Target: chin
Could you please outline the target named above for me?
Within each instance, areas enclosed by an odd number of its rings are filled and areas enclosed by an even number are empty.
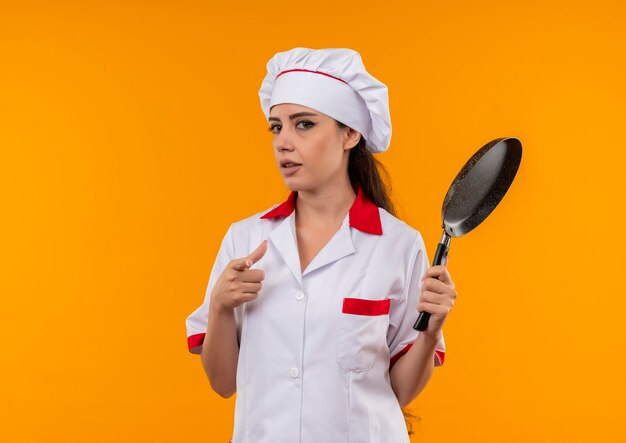
[[[307,185],[303,182],[301,178],[291,177],[283,177],[283,181],[286,187],[291,191],[300,191],[304,189],[307,189]]]
[[[284,182],[286,187],[291,191],[295,191],[296,192],[302,189],[302,186],[299,185],[289,180],[285,180]]]

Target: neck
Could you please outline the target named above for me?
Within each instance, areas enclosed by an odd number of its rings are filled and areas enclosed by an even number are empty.
[[[305,225],[314,227],[320,229],[329,229],[334,228],[344,220],[356,198],[356,194],[349,180],[347,178],[339,184],[329,184],[313,189],[298,191],[295,202],[296,220],[297,225]]]

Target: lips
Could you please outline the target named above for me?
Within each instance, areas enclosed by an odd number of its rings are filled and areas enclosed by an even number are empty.
[[[281,171],[284,175],[289,176],[293,175],[298,171],[300,170],[301,166],[302,165],[296,165],[292,166],[288,166],[290,167],[284,166],[281,169]]]
[[[280,161],[280,166],[284,168],[284,167],[301,166],[301,164],[293,161],[284,159]]]

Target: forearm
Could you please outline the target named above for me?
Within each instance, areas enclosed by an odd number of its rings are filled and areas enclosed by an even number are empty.
[[[390,373],[390,378],[393,390],[401,407],[408,405],[412,400],[416,398],[426,385],[431,378],[434,366],[435,351],[438,340],[420,333],[409,350],[392,366]]]
[[[234,312],[233,308],[221,308],[211,302],[209,309],[209,316],[206,334],[202,347],[201,358],[203,366],[213,390],[223,397],[228,398],[236,392],[236,378],[239,350]]]

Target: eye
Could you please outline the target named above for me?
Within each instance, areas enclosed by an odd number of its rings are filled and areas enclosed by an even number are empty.
[[[308,129],[316,125],[315,124],[315,123],[305,120],[301,120],[296,124],[296,128],[298,125],[302,124],[306,125],[301,129]],[[275,134],[279,132],[280,130],[281,125],[275,124],[268,126],[268,131],[273,133]]]
[[[268,131],[273,132],[271,133],[276,133],[275,128],[281,126],[279,125],[271,125],[268,127]]]

